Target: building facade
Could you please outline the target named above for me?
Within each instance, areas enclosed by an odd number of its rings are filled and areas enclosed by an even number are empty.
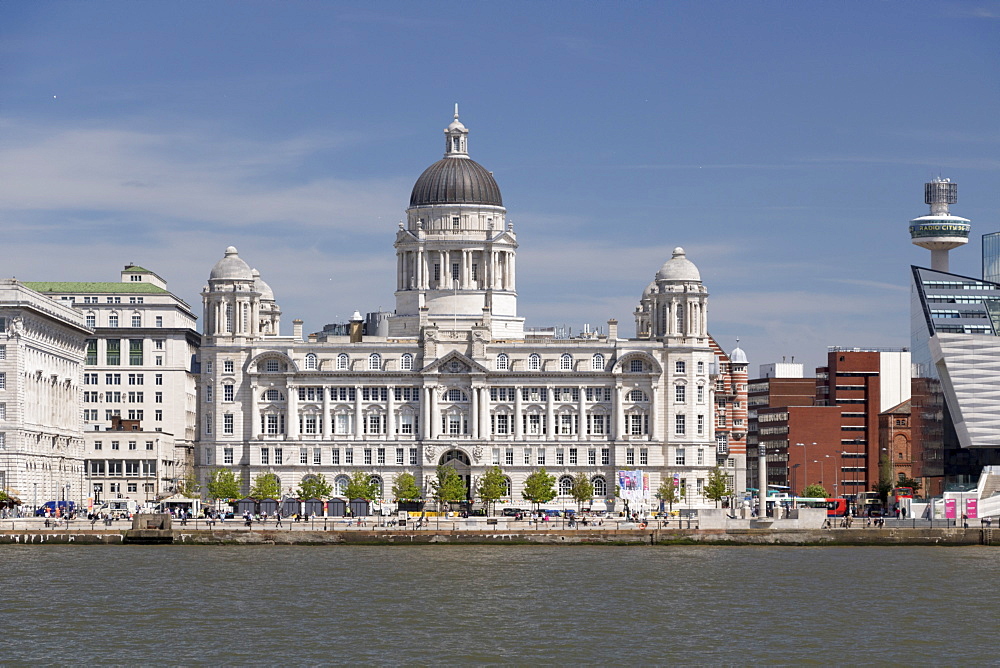
[[[120,273],[119,282],[28,282],[29,287],[77,311],[93,333],[87,340],[83,378],[82,411],[88,482],[84,497],[93,499],[128,498],[142,502],[171,494],[187,476],[193,478],[194,448],[196,429],[196,362],[200,336],[196,329],[196,317],[187,303],[167,290],[167,282],[153,271],[129,263]],[[158,455],[149,459],[159,464],[144,464],[137,470],[124,457],[109,457],[108,448],[121,439],[110,438],[103,432],[120,430],[122,422],[144,435],[124,441],[123,449],[131,442],[141,443],[144,450],[151,441]],[[177,452],[162,452],[168,442]],[[169,472],[173,477],[168,482],[160,475]],[[122,476],[114,475],[120,468]]]
[[[525,478],[542,468],[556,477],[557,504],[571,505],[571,477],[583,472],[595,486],[590,508],[614,507],[616,471],[641,469],[649,473],[653,491],[666,476],[678,476],[692,506],[709,504],[702,492],[711,469],[721,462],[743,472],[745,461],[730,461],[741,444],[735,424],[727,423],[726,452],[721,451],[715,425],[716,382],[723,375],[727,401],[745,403],[746,364],[742,351],[722,362],[708,332],[707,291],[695,266],[678,247],[639,298],[636,338],[620,338],[616,320],[608,320],[607,334],[560,338],[526,329],[516,307],[516,238],[493,175],[469,158],[468,129],[455,118],[445,131],[446,154],[419,177],[412,191],[406,221],[396,233],[396,309],[381,326],[362,329],[360,313],[347,328],[332,327],[304,338],[301,321],[293,321],[292,336],[280,334],[280,312],[271,289],[231,246],[213,268],[202,294],[204,312],[198,399],[200,428],[197,464],[203,484],[217,467],[232,469],[241,476],[245,490],[263,472],[278,475],[283,495],[294,496],[304,477],[322,473],[342,495],[349,475],[360,470],[381,484],[383,502],[392,502],[390,487],[400,473],[412,473],[427,495],[438,465],[453,466],[471,491],[488,467],[499,465],[508,481],[506,503],[520,508]]]
[[[31,509],[48,501],[70,500],[79,501],[84,493],[84,447],[80,412],[85,342],[92,334],[82,316],[67,306],[53,301],[13,279],[2,279],[0,283],[0,488],[16,496]]]

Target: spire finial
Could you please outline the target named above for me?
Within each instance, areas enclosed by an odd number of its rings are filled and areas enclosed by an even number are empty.
[[[456,101],[454,108],[454,119],[457,120],[459,119],[459,105]]]

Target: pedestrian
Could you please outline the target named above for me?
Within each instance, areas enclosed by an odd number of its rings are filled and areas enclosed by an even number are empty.
[[[906,515],[906,508],[904,507],[900,509],[900,512],[903,520],[904,519],[905,521]]]
[[[278,527],[282,526],[282,521],[281,517],[280,512],[275,512],[276,527]]]

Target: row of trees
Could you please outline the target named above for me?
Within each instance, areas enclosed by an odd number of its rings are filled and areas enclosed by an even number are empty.
[[[435,476],[429,483],[432,498],[440,504],[463,501],[470,497],[464,480],[452,466],[442,465],[437,467]],[[508,492],[507,480],[500,466],[492,466],[476,482],[475,495],[487,508],[488,512],[495,509],[496,502],[506,497]],[[521,494],[524,500],[536,506],[550,501],[558,495],[555,486],[556,478],[541,468],[528,476]],[[213,499],[227,499],[241,497],[242,483],[232,470],[219,468],[213,472],[207,484],[208,496]],[[377,479],[362,471],[356,471],[350,477],[342,495],[348,498],[371,501],[381,498],[381,488]],[[391,490],[393,499],[400,501],[415,501],[423,498],[423,493],[412,473],[405,472],[396,476]],[[303,479],[297,490],[298,497],[305,499],[331,497],[334,488],[321,473]],[[278,498],[281,493],[280,481],[275,473],[262,473],[254,479],[248,496],[253,499]],[[730,490],[727,478],[719,468],[715,468],[710,473],[703,491],[705,497],[716,502],[728,495]],[[570,494],[579,507],[593,497],[594,486],[584,472],[580,472],[573,478]],[[671,506],[686,496],[687,488],[678,489],[672,476],[667,474],[656,493],[658,499]]]

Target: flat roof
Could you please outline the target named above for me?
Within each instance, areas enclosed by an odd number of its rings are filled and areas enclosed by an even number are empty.
[[[170,294],[167,290],[150,283],[138,282],[131,283],[123,282],[24,282],[23,284],[31,289],[41,293],[92,294],[125,294],[143,293]]]

